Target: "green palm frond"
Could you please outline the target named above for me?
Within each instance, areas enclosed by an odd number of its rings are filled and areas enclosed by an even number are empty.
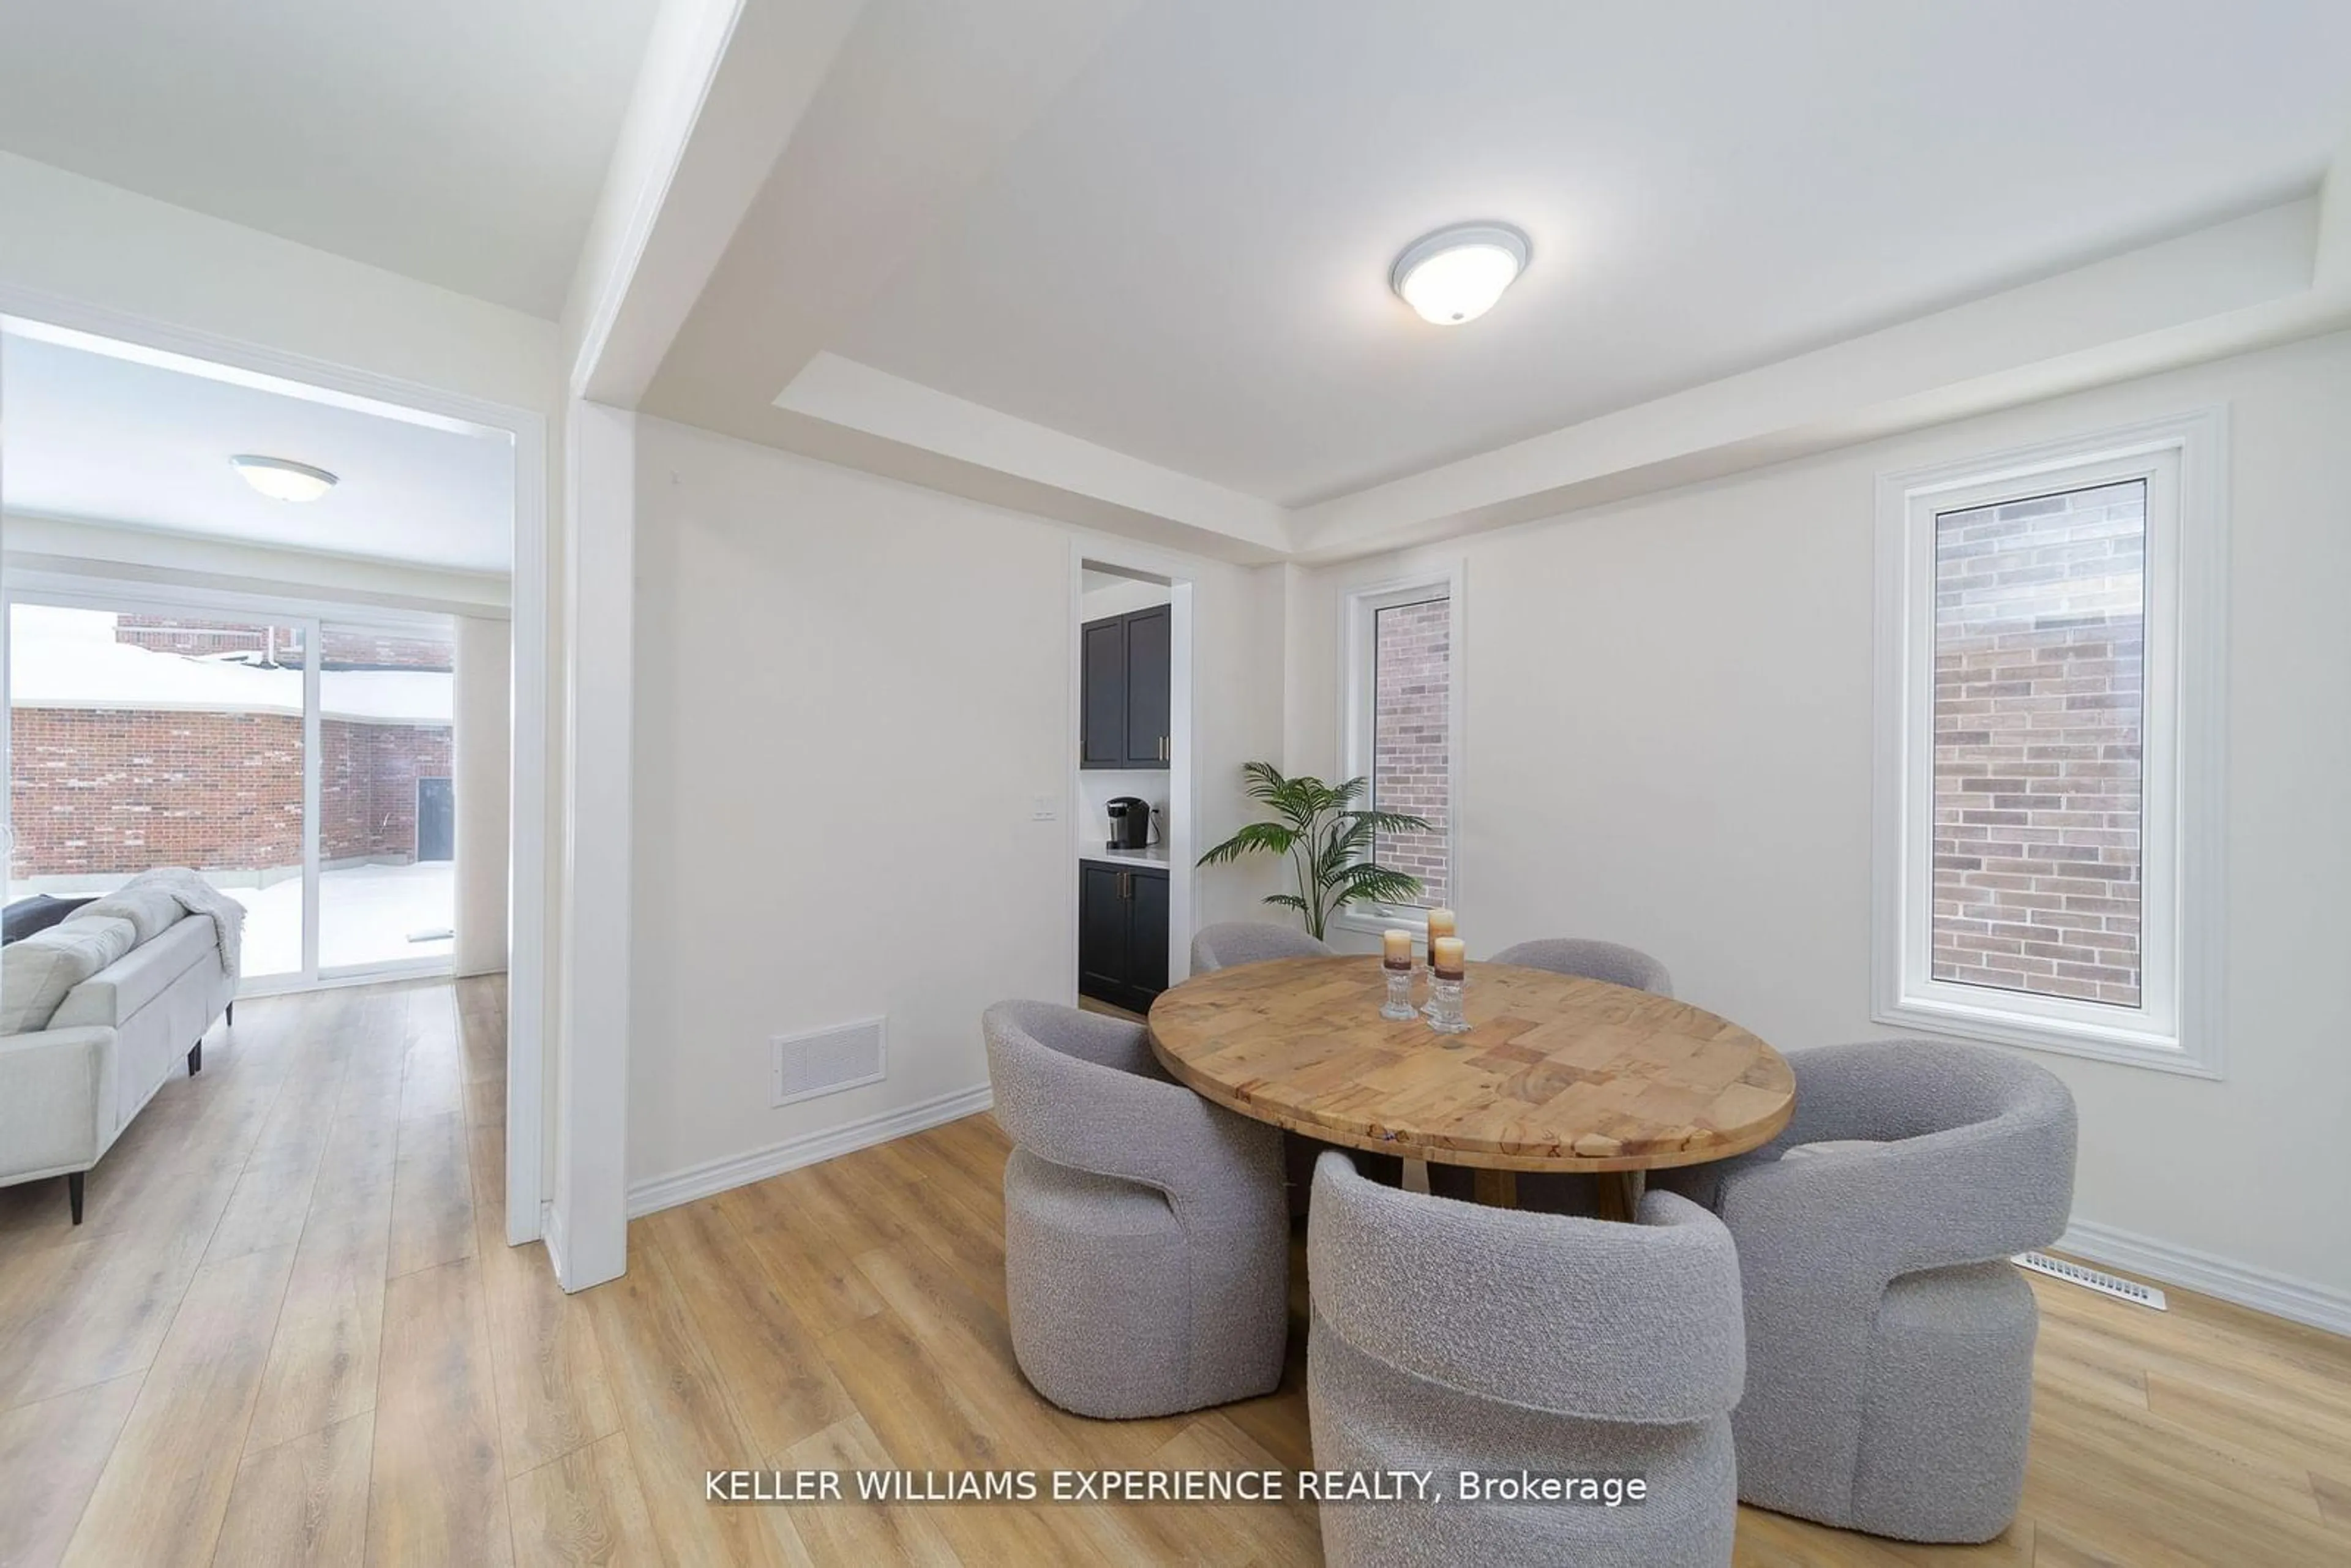
[[[1360,901],[1406,902],[1420,895],[1422,885],[1416,878],[1378,866],[1374,859],[1379,834],[1437,831],[1419,816],[1358,809],[1356,803],[1369,794],[1369,779],[1359,777],[1332,785],[1312,776],[1288,777],[1270,763],[1255,761],[1243,765],[1244,791],[1279,820],[1249,823],[1200,856],[1200,865],[1228,863],[1259,852],[1290,856],[1296,892],[1268,895],[1264,902],[1299,911],[1310,934],[1322,938],[1330,916]]]
[[[1207,851],[1197,862],[1203,865],[1237,861],[1246,854],[1259,852],[1288,854],[1299,841],[1299,831],[1282,824],[1270,822],[1248,823],[1230,838]]]

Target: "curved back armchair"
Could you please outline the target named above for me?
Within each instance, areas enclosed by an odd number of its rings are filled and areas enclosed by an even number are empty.
[[[2032,1293],[2007,1259],[2053,1243],[2066,1227],[2073,1188],[2077,1123],[2070,1092],[2046,1070],[1994,1049],[1925,1040],[1896,1040],[1790,1052],[1797,1099],[1792,1124],[1770,1145],[1739,1159],[1660,1176],[1717,1209],[1740,1248],[1750,1358],[1748,1393],[1736,1416],[1741,1496],[1759,1505],[1847,1528],[1920,1542],[1985,1541],[2006,1528],[2021,1498],[2036,1317]]]
[[[1520,943],[1494,955],[1492,962],[1536,968],[1615,984],[1668,998],[1674,995],[1671,975],[1661,962],[1640,950],[1616,943],[1583,938],[1548,938]]]
[[[1230,922],[1206,925],[1196,934],[1191,947],[1192,973],[1205,974],[1226,968],[1287,956],[1328,956],[1336,951],[1326,944],[1293,927],[1269,922]]]
[[[1735,1528],[1736,1484],[1729,1412],[1740,1397],[1744,1370],[1739,1266],[1728,1231],[1702,1208],[1667,1192],[1646,1196],[1634,1225],[1481,1207],[1385,1187],[1359,1177],[1346,1155],[1333,1151],[1318,1162],[1308,1244],[1313,1309],[1308,1384],[1317,1468],[1435,1470],[1441,1500],[1322,1507],[1325,1555],[1332,1564],[1553,1562],[1596,1565],[1729,1563]],[[1646,1477],[1649,1497],[1636,1508],[1493,1503],[1465,1506],[1457,1500],[1459,1471]]]
[[[1288,1230],[1279,1133],[1212,1105],[1164,1074],[1141,1026],[1050,1004],[1014,1000],[988,1008],[983,1020],[996,1116],[1016,1145],[1005,1172],[1007,1296],[1015,1355],[1032,1385],[1057,1406],[1103,1418],[1164,1415],[1267,1393],[1280,1383],[1287,1326]]]

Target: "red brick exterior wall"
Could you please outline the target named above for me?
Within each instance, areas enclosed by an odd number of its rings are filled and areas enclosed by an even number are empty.
[[[1450,829],[1449,769],[1449,600],[1437,600],[1382,609],[1374,612],[1374,802],[1379,810],[1421,816],[1439,831],[1376,835],[1375,857],[1379,864],[1422,879],[1424,906],[1441,907],[1450,901],[1447,847]]]
[[[301,863],[302,807],[301,719],[294,715],[19,707],[11,713],[16,839],[11,873],[16,879],[129,873],[167,864],[233,870],[282,868]],[[415,853],[415,779],[450,774],[449,727],[324,721],[321,727],[321,855],[328,861],[360,858],[406,862]]]
[[[1937,979],[2133,1006],[2138,1005],[2145,486],[2137,482],[1941,516],[1937,522],[1932,974]]]
[[[451,731],[446,727],[369,724],[321,719],[321,857],[328,861],[360,858],[405,862],[413,859],[417,846],[416,781],[421,777],[451,777]]]

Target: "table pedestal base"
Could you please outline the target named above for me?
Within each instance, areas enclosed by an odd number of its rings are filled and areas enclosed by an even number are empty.
[[[1484,1206],[1514,1208],[1518,1207],[1517,1173],[1509,1170],[1477,1168],[1473,1171],[1472,1185],[1474,1201]]]
[[[1635,1221],[1645,1189],[1645,1171],[1635,1170],[1599,1173],[1595,1177],[1597,1188],[1596,1218],[1629,1223]]]

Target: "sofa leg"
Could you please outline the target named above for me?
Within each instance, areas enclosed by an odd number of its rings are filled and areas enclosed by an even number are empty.
[[[69,1204],[72,1222],[75,1226],[79,1226],[83,1220],[85,1188],[85,1172],[74,1172],[68,1175]]]
[[[229,1026],[234,1026],[234,1000],[226,1003],[225,1015],[225,1021]]]
[[[192,1076],[201,1071],[202,1040],[200,1040],[190,1049],[186,1058],[189,1071]]]

